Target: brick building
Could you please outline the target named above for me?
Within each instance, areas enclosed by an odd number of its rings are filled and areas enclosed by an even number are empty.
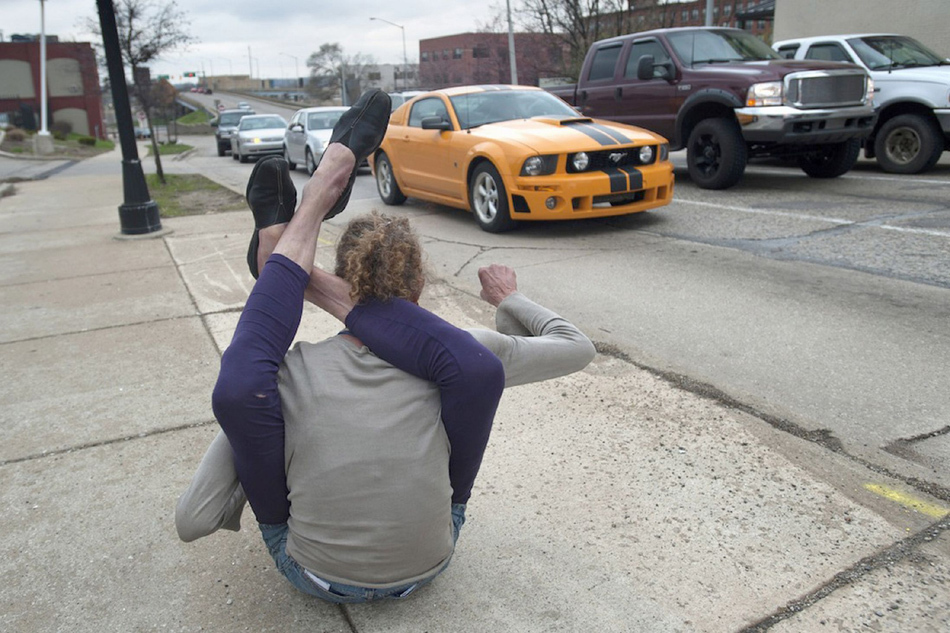
[[[689,26],[703,26],[706,22],[706,0],[694,0],[683,2],[661,2],[657,0],[642,2],[631,1],[627,4],[630,8],[620,16],[623,25],[620,30],[624,33],[630,33],[658,28],[665,28]],[[767,41],[771,40],[773,18],[775,9],[775,0],[714,0],[712,26],[741,28],[761,37]]]
[[[51,42],[47,37],[47,88],[49,124],[60,121],[68,122],[75,133],[104,137],[101,93],[95,54],[91,44]],[[28,123],[32,118],[36,128],[40,127],[40,43],[37,37],[25,41],[0,42],[0,112],[11,113],[13,119]]]
[[[419,83],[425,90],[461,85],[499,83],[506,84],[511,83],[511,77],[508,50],[508,35],[504,33],[464,33],[419,41]],[[558,74],[565,54],[563,46],[559,38],[550,35],[533,33],[518,33],[514,35],[518,78],[518,83],[524,85],[538,85],[539,78]]]

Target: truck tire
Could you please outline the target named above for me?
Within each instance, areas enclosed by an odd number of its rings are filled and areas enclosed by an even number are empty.
[[[375,162],[376,179],[378,192],[381,198],[386,205],[394,206],[403,204],[406,200],[406,197],[401,190],[396,181],[391,163],[388,157],[385,153],[380,153]]]
[[[469,197],[471,210],[477,223],[482,230],[492,233],[501,233],[515,228],[516,222],[510,217],[508,198],[504,183],[499,173],[491,163],[483,162],[475,169],[469,184]]]
[[[804,155],[799,158],[799,166],[809,177],[820,178],[835,178],[849,171],[855,164],[860,153],[861,142],[855,138],[845,142],[826,145],[819,150]]]
[[[690,133],[687,145],[687,157],[689,176],[702,189],[726,189],[736,184],[742,176],[747,162],[747,148],[738,125],[735,121],[724,118],[713,118],[700,121]]]
[[[892,118],[886,122],[877,133],[874,146],[877,161],[883,170],[891,173],[914,174],[928,170],[934,166],[939,159],[943,150],[942,136],[939,129],[932,120],[918,114],[904,114]]]

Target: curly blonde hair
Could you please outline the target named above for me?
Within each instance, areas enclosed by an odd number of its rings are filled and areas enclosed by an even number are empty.
[[[351,284],[351,298],[358,303],[372,298],[385,301],[395,298],[417,301],[425,283],[422,248],[407,219],[388,216],[374,211],[369,215],[359,216],[350,221],[337,244],[335,274]]]

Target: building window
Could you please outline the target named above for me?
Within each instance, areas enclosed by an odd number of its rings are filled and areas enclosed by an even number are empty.
[[[421,54],[420,61],[425,62],[429,61],[429,52],[422,52]]]
[[[719,13],[719,7],[717,6],[715,6],[713,10],[713,13],[714,17],[718,17]]]
[[[758,29],[760,30],[764,30],[766,25],[765,20],[759,20],[757,21]]]
[[[473,55],[473,58],[485,58],[489,57],[489,49],[484,46],[475,46],[472,51]]]
[[[699,10],[697,9],[693,9],[691,13],[691,16],[693,20],[697,20],[699,17]]]
[[[728,5],[724,6],[723,11],[725,16],[731,16],[732,6],[727,4]]]
[[[463,54],[463,49],[461,48],[455,48],[453,52],[453,59],[461,59]]]
[[[683,10],[681,13],[681,20],[684,24],[687,21],[689,13],[688,10]]]
[[[444,49],[442,53],[442,59],[445,60],[449,58],[449,51],[448,49]]]
[[[379,72],[369,72],[367,76],[370,81],[380,81],[381,79],[381,73]]]

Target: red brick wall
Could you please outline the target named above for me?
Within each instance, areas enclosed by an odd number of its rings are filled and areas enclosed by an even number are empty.
[[[52,113],[63,108],[75,108],[85,110],[91,135],[98,129],[100,137],[105,137],[98,72],[94,50],[90,43],[55,43],[47,42],[47,62],[59,58],[70,58],[78,61],[82,78],[82,87],[81,94],[73,96],[48,97],[49,116],[52,120]],[[9,59],[29,62],[31,68],[36,96],[31,99],[0,99],[0,112],[19,111],[21,105],[25,104],[34,108],[39,120],[41,91],[40,80],[40,42],[14,42],[0,43],[0,59]]]

